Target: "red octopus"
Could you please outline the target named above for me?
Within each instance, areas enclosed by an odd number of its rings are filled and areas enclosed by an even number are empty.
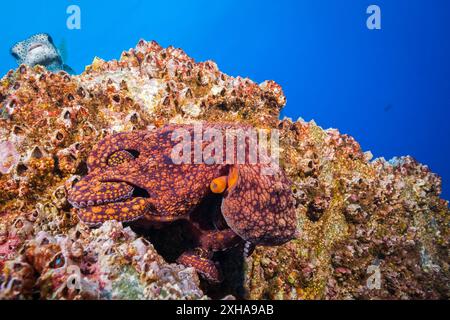
[[[204,123],[199,131],[192,125],[170,125],[151,131],[138,131],[114,134],[101,141],[94,147],[87,160],[89,173],[69,190],[69,202],[78,209],[78,214],[81,220],[88,224],[97,225],[108,220],[127,222],[144,219],[151,222],[170,222],[180,219],[188,220],[200,230],[199,245],[195,250],[183,253],[177,261],[182,264],[193,267],[204,277],[211,282],[219,282],[221,277],[218,269],[211,259],[213,252],[233,247],[243,241],[248,245],[280,245],[294,238],[296,233],[296,216],[294,202],[289,181],[281,169],[269,174],[263,172],[269,163],[261,161],[263,156],[255,163],[250,160],[250,139],[248,135],[242,140],[245,144],[239,144],[237,138],[230,144],[227,138],[229,130],[246,130],[250,128],[240,125]],[[201,226],[192,220],[192,214],[202,201],[213,193],[222,194],[221,213],[226,226],[215,230],[202,230]],[[223,152],[210,146],[215,142],[222,142]],[[239,161],[238,150],[245,151],[244,161]],[[209,149],[211,157],[206,161],[204,155]],[[184,160],[174,160],[174,155],[181,156]],[[203,155],[202,161],[196,161],[199,153]],[[205,140],[198,141],[199,136]]]

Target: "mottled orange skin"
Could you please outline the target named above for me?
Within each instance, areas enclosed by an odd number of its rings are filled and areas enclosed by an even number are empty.
[[[180,141],[176,139],[172,140],[172,134],[175,129],[183,128],[194,138],[193,126],[170,125],[153,131],[121,133],[110,136],[98,143],[89,156],[88,161],[89,173],[69,191],[69,202],[79,209],[79,218],[87,224],[96,225],[108,220],[127,222],[139,219],[145,219],[152,222],[169,222],[180,219],[190,220],[190,215],[208,195],[224,191],[221,209],[222,214],[227,225],[223,230],[203,231],[199,241],[199,247],[193,252],[186,252],[177,260],[181,263],[194,267],[210,281],[220,281],[220,275],[214,264],[210,259],[212,252],[229,248],[244,240],[256,245],[278,245],[286,242],[293,238],[296,230],[296,222],[294,204],[289,182],[281,169],[275,175],[262,175],[263,164],[249,164],[247,158],[244,164],[208,164],[202,163],[174,164],[171,157],[172,150]],[[203,124],[203,131],[212,128],[223,131],[232,128],[242,128],[236,125]],[[211,142],[207,141],[202,144],[202,151]]]

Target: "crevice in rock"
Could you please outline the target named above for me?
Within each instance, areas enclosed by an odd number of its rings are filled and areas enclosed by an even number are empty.
[[[195,225],[199,225],[202,229],[213,230],[215,226],[222,223],[220,215],[220,209],[221,197],[216,195],[212,195],[205,198],[195,211],[191,213],[190,218],[194,225],[190,221],[184,220],[180,220],[168,223],[152,223],[144,222],[130,225],[134,232],[142,236],[152,243],[158,253],[169,263],[176,263],[177,258],[184,252],[194,249],[198,244],[198,230]],[[200,286],[205,294],[214,299],[221,299],[228,295],[232,295],[239,300],[245,298],[244,281],[244,270],[243,245],[223,251],[214,253],[213,259],[218,265],[223,275],[223,281],[219,284],[212,284],[200,277]]]

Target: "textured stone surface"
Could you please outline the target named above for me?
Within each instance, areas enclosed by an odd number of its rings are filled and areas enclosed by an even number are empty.
[[[196,63],[181,50],[170,47],[165,49],[154,42],[141,41],[136,48],[123,53],[120,60],[107,62],[97,59],[80,76],[70,76],[64,73],[53,74],[40,67],[31,68],[24,66],[8,73],[0,83],[0,298],[204,298],[197,275],[192,269],[166,262],[141,235],[116,223],[109,223],[95,231],[81,225],[66,199],[66,189],[86,173],[86,158],[95,143],[110,133],[159,127],[167,123],[185,123],[201,120],[242,122],[261,127],[280,128],[282,164],[292,181],[297,204],[298,224],[301,234],[299,238],[280,247],[257,247],[250,257],[237,263],[240,269],[237,276],[231,275],[221,288],[206,288],[217,298],[229,293],[252,298],[286,299],[421,298],[449,298],[448,246],[449,240],[449,218],[448,203],[440,198],[440,178],[409,157],[386,161],[382,159],[372,160],[370,153],[363,153],[354,139],[335,130],[324,130],[313,122],[277,120],[286,100],[280,87],[270,80],[259,85],[247,79],[230,77],[220,72],[213,62]],[[71,270],[80,270],[81,290],[66,284]],[[169,261],[177,243],[168,241],[165,248],[156,248]],[[370,284],[379,271],[380,289]],[[242,255],[237,248],[234,257],[223,258],[231,263]],[[152,234],[164,239],[163,230],[154,230]]]
[[[260,248],[249,258],[246,284],[251,298],[310,299],[415,299],[448,298],[449,292],[448,248],[449,238],[449,220],[448,203],[440,198],[440,178],[409,157],[394,159],[388,162],[383,159],[370,160],[371,154],[362,152],[359,146],[351,137],[339,134],[336,130],[323,130],[313,123],[299,121],[295,123],[285,120],[280,125],[283,129],[283,140],[285,144],[284,163],[294,182],[294,190],[297,200],[299,225],[303,235],[281,248]],[[374,283],[375,277],[379,277],[379,286]]]

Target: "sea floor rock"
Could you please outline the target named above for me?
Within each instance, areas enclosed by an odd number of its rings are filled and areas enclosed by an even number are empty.
[[[362,152],[359,146],[351,137],[339,134],[336,130],[323,130],[314,123],[282,121],[284,143],[292,148],[285,148],[284,164],[294,182],[293,186],[298,208],[298,221],[301,237],[279,248],[258,248],[248,260],[246,283],[249,297],[256,299],[266,298],[271,299],[449,299],[449,217],[448,202],[440,199],[441,182],[439,177],[410,157],[397,158],[388,162],[383,159],[371,160],[371,154]]]
[[[40,231],[31,239],[25,242],[19,254],[12,260],[7,261],[4,266],[0,298],[5,299],[31,298],[50,299],[200,299],[204,297],[203,292],[198,288],[199,280],[194,269],[166,263],[149,242],[135,234],[129,227],[125,228],[116,221],[107,221],[99,229],[91,230],[81,225],[77,225],[65,234],[57,234],[53,236],[44,231]],[[39,292],[33,291],[39,287]]]
[[[107,62],[97,58],[81,75],[71,76],[63,72],[52,73],[39,66],[32,68],[22,66],[2,77],[0,86],[0,299],[201,299],[210,296],[220,298],[230,294],[242,298],[265,299],[424,299],[449,298],[449,202],[440,199],[441,179],[410,157],[372,160],[369,152],[364,153],[354,139],[333,129],[324,130],[312,122],[279,120],[279,114],[286,101],[281,87],[272,81],[257,84],[248,79],[231,77],[219,71],[214,61],[197,63],[180,49],[160,47],[156,42],[140,41],[136,48],[123,53],[120,59]],[[228,277],[222,287],[210,288],[199,280],[194,270],[173,263],[172,256],[177,250],[176,235],[183,229],[171,230],[172,241],[163,242],[165,230],[154,230],[151,236],[113,221],[92,230],[81,224],[66,199],[67,189],[87,173],[86,158],[95,143],[110,133],[159,127],[167,123],[190,123],[203,120],[242,122],[265,128],[280,129],[282,165],[290,177],[297,204],[299,238],[279,247],[258,247],[245,261],[239,248],[222,257]]]

